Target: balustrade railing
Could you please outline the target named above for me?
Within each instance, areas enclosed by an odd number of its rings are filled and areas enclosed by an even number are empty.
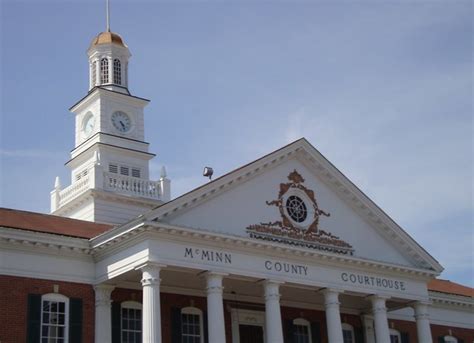
[[[147,198],[156,199],[160,199],[160,183],[156,181],[152,181],[108,172],[104,172],[104,189],[112,191],[135,196],[139,196]]]
[[[90,188],[89,184],[91,180],[90,175],[86,175],[82,177],[82,178],[66,188],[60,191],[59,196],[59,206],[61,206],[67,203],[72,199],[76,197],[85,191]]]

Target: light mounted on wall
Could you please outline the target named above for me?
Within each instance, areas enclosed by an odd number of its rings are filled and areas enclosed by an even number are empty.
[[[204,167],[203,174],[204,177],[209,177],[209,180],[211,180],[213,175],[213,168],[209,167]]]

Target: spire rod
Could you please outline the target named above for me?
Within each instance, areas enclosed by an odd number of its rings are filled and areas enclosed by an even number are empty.
[[[107,25],[106,30],[108,32],[110,32],[110,11],[109,0],[106,0],[106,27]]]

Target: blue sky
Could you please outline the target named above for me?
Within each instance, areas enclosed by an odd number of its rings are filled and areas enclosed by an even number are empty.
[[[152,177],[158,178],[161,165],[167,166],[175,197],[205,182],[201,174],[203,165],[213,166],[218,176],[301,137],[305,137],[447,268],[441,277],[473,286],[473,144],[472,3],[468,1],[334,1],[127,1],[111,0],[111,29],[121,34],[132,52],[129,87],[132,94],[153,100],[146,110],[146,138],[157,155],[151,166]],[[1,2],[1,119],[0,124],[1,206],[44,212],[49,212],[49,196],[56,174],[61,177],[63,185],[69,184],[69,173],[64,165],[74,144],[74,119],[67,109],[87,93],[88,85],[86,50],[92,38],[105,27],[104,1],[6,1]]]

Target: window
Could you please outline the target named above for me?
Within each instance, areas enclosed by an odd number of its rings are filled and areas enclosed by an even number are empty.
[[[52,342],[59,343],[67,343],[68,331],[68,325],[69,299],[63,295],[57,294],[46,294],[42,296],[41,307],[41,343],[48,343]]]
[[[123,175],[128,176],[129,174],[129,168],[124,166],[120,166],[120,174]]]
[[[310,324],[307,320],[300,318],[298,318],[293,321],[294,329],[293,341],[296,343],[311,343],[311,339]]]
[[[77,174],[76,175],[76,181],[78,181],[83,177],[84,177],[88,174],[88,170],[86,170],[88,169],[84,170],[81,172]]]
[[[92,79],[92,86],[95,86],[97,82],[97,61],[94,61],[92,64],[92,73],[91,71]]]
[[[119,84],[120,86],[121,82],[121,63],[119,59],[114,59],[114,83]]]
[[[182,343],[202,343],[202,311],[196,308],[192,307],[186,307],[181,310],[181,321]]]
[[[444,338],[444,342],[449,343],[447,342],[452,343],[456,343],[458,342],[456,338],[452,336],[445,336]]]
[[[346,323],[342,323],[343,342],[346,343],[354,343],[354,331],[352,326]]]
[[[401,337],[400,333],[396,330],[392,329],[390,329],[390,342],[393,343],[401,343]]]
[[[132,301],[128,301],[121,304],[121,343],[142,343],[142,306],[140,303]]]
[[[134,168],[132,168],[131,171],[133,177],[140,178],[141,176],[140,169]]]
[[[288,197],[287,201],[286,202],[286,206],[288,213],[293,220],[298,223],[301,223],[305,221],[307,217],[307,208],[303,200],[297,196],[291,195],[293,196]]]
[[[109,82],[109,76],[108,63],[108,59],[106,58],[102,58],[101,61],[101,84],[105,84]]]
[[[112,173],[118,173],[118,166],[115,164],[109,164],[109,172]]]

